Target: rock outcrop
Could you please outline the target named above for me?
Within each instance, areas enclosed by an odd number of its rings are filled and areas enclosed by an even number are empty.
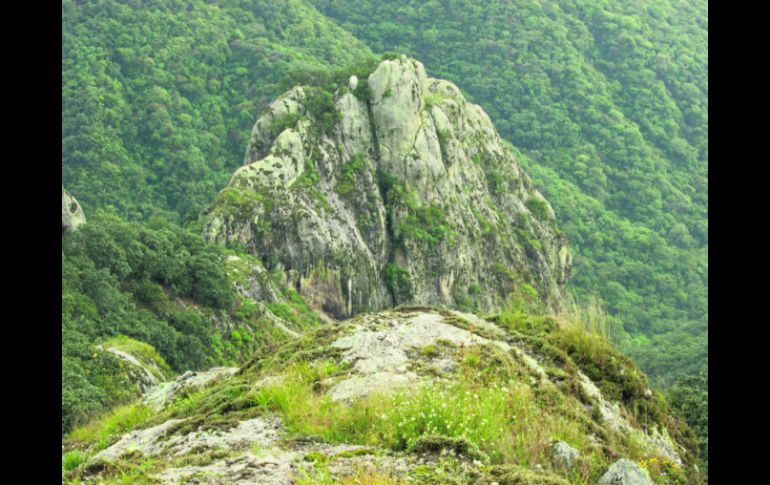
[[[627,459],[621,459],[614,463],[605,474],[599,479],[598,485],[653,485],[648,472],[632,461]]]
[[[207,240],[241,246],[261,259],[269,270],[281,270],[288,286],[296,288],[311,306],[339,319],[369,310],[377,310],[406,303],[494,310],[504,305],[513,292],[541,302],[547,310],[561,306],[572,260],[566,240],[556,226],[553,210],[518,165],[515,156],[504,145],[487,115],[479,106],[467,102],[457,86],[447,81],[429,78],[420,62],[403,57],[382,61],[367,78],[352,77],[333,93],[310,87],[295,87],[277,100],[257,119],[246,151],[244,166],[237,170],[208,213],[205,234]]]
[[[559,440],[554,445],[552,451],[552,464],[555,469],[564,471],[570,473],[579,457],[579,451],[563,441]]]
[[[632,460],[616,458],[631,453],[638,462],[658,463],[681,476],[682,463],[670,459],[668,449],[649,440],[641,424],[624,419],[621,427],[606,420],[601,408],[609,406],[619,415],[632,416],[629,406],[611,400],[564,355],[537,344],[480,317],[456,311],[423,307],[402,307],[321,326],[277,349],[261,354],[241,368],[217,368],[206,372],[186,373],[174,381],[156,386],[142,399],[154,415],[141,427],[95,444],[87,453],[86,467],[76,473],[95,480],[112,468],[104,465],[150,459],[153,467],[144,473],[159,482],[289,484],[320,469],[339,480],[363,469],[421,483],[448,483],[443,475],[426,477],[425,472],[441,473],[450,457],[465,478],[458,483],[542,483],[565,485],[569,477],[589,473],[601,484],[651,484],[648,472]],[[367,446],[369,426],[381,426],[379,433],[399,433],[402,426],[412,442],[391,442],[391,448]],[[499,454],[502,446],[512,446],[505,436],[529,450],[534,461],[525,468],[509,462],[519,458]],[[512,435],[502,434],[491,443],[477,430],[500,434],[506,426]],[[569,433],[575,448],[552,435]],[[328,435],[321,423],[335,423],[336,431]],[[323,407],[323,417],[309,418],[317,407]],[[551,445],[550,460],[538,450]],[[486,426],[486,419],[497,419],[494,430]],[[591,384],[591,393],[580,387]],[[314,427],[302,427],[303,419]]]
[[[62,233],[75,231],[80,225],[85,223],[86,219],[83,211],[77,200],[62,187]]]
[[[166,382],[158,384],[151,388],[142,398],[142,403],[154,410],[158,411],[162,409],[176,398],[183,393],[189,393],[207,385],[217,379],[227,379],[239,369],[230,367],[218,367],[204,371],[196,372],[188,371],[178,377],[173,381]]]

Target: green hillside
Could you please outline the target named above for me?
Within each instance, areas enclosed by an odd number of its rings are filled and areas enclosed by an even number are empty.
[[[488,112],[502,136],[523,152],[522,163],[550,201],[577,254],[572,286],[577,295],[597,292],[633,338],[625,346],[651,375],[670,381],[677,373],[695,373],[707,359],[708,123],[707,2],[663,2],[648,3],[609,1],[534,2],[522,1],[484,3],[462,0],[445,2],[314,0],[316,6],[377,51],[398,51],[422,59],[430,75],[453,80]]]
[[[225,184],[233,170],[241,164],[245,146],[257,113],[280,91],[279,82],[291,69],[341,66],[370,52],[367,47],[302,1],[292,0],[278,3],[264,0],[219,2],[155,0],[125,3],[112,1],[73,2],[62,1],[62,173],[64,185],[77,196],[86,213],[110,203],[125,217],[142,220],[158,212],[172,219],[204,209]]]
[[[62,433],[118,404],[130,401],[147,388],[142,368],[152,370],[149,385],[189,370],[203,370],[213,366],[238,365],[251,356],[254,351],[285,340],[294,334],[288,327],[301,330],[320,322],[294,292],[284,288],[253,259],[204,242],[199,231],[191,231],[157,218],[145,224],[124,221],[113,214],[97,211],[83,226],[63,239],[62,250]],[[258,302],[250,295],[247,280],[255,278],[273,294],[272,301]]]

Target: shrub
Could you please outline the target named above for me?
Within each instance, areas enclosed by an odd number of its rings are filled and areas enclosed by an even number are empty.
[[[546,202],[540,199],[532,197],[527,200],[525,204],[532,214],[540,220],[545,221],[549,220],[550,216]]]
[[[274,138],[281,134],[285,129],[290,128],[294,128],[302,117],[301,113],[287,113],[282,116],[275,119],[271,121],[268,128],[270,132],[272,138]]]
[[[311,87],[306,89],[307,96],[304,102],[308,112],[315,122],[313,125],[314,129],[320,134],[331,134],[336,124],[341,119],[341,115],[336,109],[333,92],[321,87]]]
[[[62,471],[66,472],[74,469],[78,467],[85,462],[87,458],[86,454],[82,452],[77,450],[73,450],[62,455]]]
[[[366,171],[369,167],[369,162],[362,154],[354,154],[350,161],[342,166],[341,175],[336,187],[337,192],[344,197],[348,196],[353,193],[356,187],[357,179],[358,175]]]
[[[384,269],[384,278],[387,285],[391,292],[395,303],[408,301],[412,295],[412,291],[411,278],[408,271],[392,263],[387,263]]]
[[[399,226],[401,239],[408,238],[432,247],[441,243],[447,234],[451,234],[451,230],[448,225],[448,222],[442,208],[436,205],[432,205],[428,207],[410,208],[410,212],[406,219]]]

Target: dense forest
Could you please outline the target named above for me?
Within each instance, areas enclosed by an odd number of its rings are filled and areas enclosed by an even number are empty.
[[[240,165],[254,121],[266,106],[295,81],[326,78],[346,67],[370,63],[386,52],[403,53],[421,60],[430,76],[451,80],[486,111],[552,208],[576,255],[569,290],[579,302],[599,298],[617,329],[616,343],[649,374],[655,387],[668,389],[670,400],[697,433],[706,468],[708,456],[708,2],[629,2],[602,0],[475,2],[471,1],[225,0],[213,3],[201,0],[62,1],[62,183],[82,204],[89,223],[63,240],[62,295],[62,431],[137,394],[103,346],[133,346],[167,374],[239,362],[256,346],[251,331],[219,332],[211,319],[224,319],[246,327],[248,314],[226,277],[227,250],[203,242],[199,218]]]
[[[141,390],[131,375],[132,368],[111,353],[111,349],[137,356],[158,370],[159,378],[220,365],[237,365],[251,356],[255,350],[286,340],[287,335],[264,318],[268,312],[301,329],[319,322],[293,291],[285,289],[263,309],[252,299],[236,291],[235,284],[242,284],[247,255],[235,256],[234,252],[205,242],[198,230],[185,229],[160,217],[151,218],[147,223],[128,222],[113,213],[97,210],[83,226],[63,239],[62,256],[62,432],[114,406],[133,399]]]
[[[242,163],[244,150],[257,113],[282,90],[281,81],[291,70],[339,67],[371,53],[365,45],[299,0],[282,2],[233,0],[220,2],[163,0],[122,2],[110,0],[80,2],[62,1],[62,173],[64,185],[76,196],[87,213],[97,207],[114,206],[123,217],[143,221],[156,214],[178,222],[185,216],[195,217],[225,185],[230,174]]]
[[[118,363],[102,350],[97,352],[93,344],[113,337],[126,336],[153,346],[162,362],[175,372],[203,368],[222,361],[222,342],[215,343],[210,314],[232,307],[233,296],[224,268],[222,251],[205,244],[199,235],[168,224],[150,227],[124,222],[114,216],[101,213],[63,241],[62,268],[62,431],[68,430],[74,423],[124,400],[134,392],[116,369]],[[176,296],[198,303],[186,307],[174,303]]]

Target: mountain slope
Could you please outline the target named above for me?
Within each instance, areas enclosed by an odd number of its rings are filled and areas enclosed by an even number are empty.
[[[341,66],[369,53],[367,47],[300,0],[242,2],[231,0],[221,2],[153,0],[126,3],[107,0],[80,2],[62,0],[62,174],[64,185],[78,196],[86,212],[112,204],[123,217],[134,220],[161,214],[172,220],[199,212],[225,183],[242,156],[242,150],[257,111],[280,91],[280,80],[293,68]]]
[[[116,216],[97,211],[88,215],[88,222],[63,235],[62,250],[62,433],[136,397],[148,387],[177,373],[202,370],[214,366],[240,364],[256,350],[297,337],[300,331],[322,322],[292,289],[286,287],[255,258],[206,244],[199,234],[162,221],[146,225],[123,221]],[[74,199],[65,193],[67,201],[62,217],[63,225],[71,219],[70,207]]]

